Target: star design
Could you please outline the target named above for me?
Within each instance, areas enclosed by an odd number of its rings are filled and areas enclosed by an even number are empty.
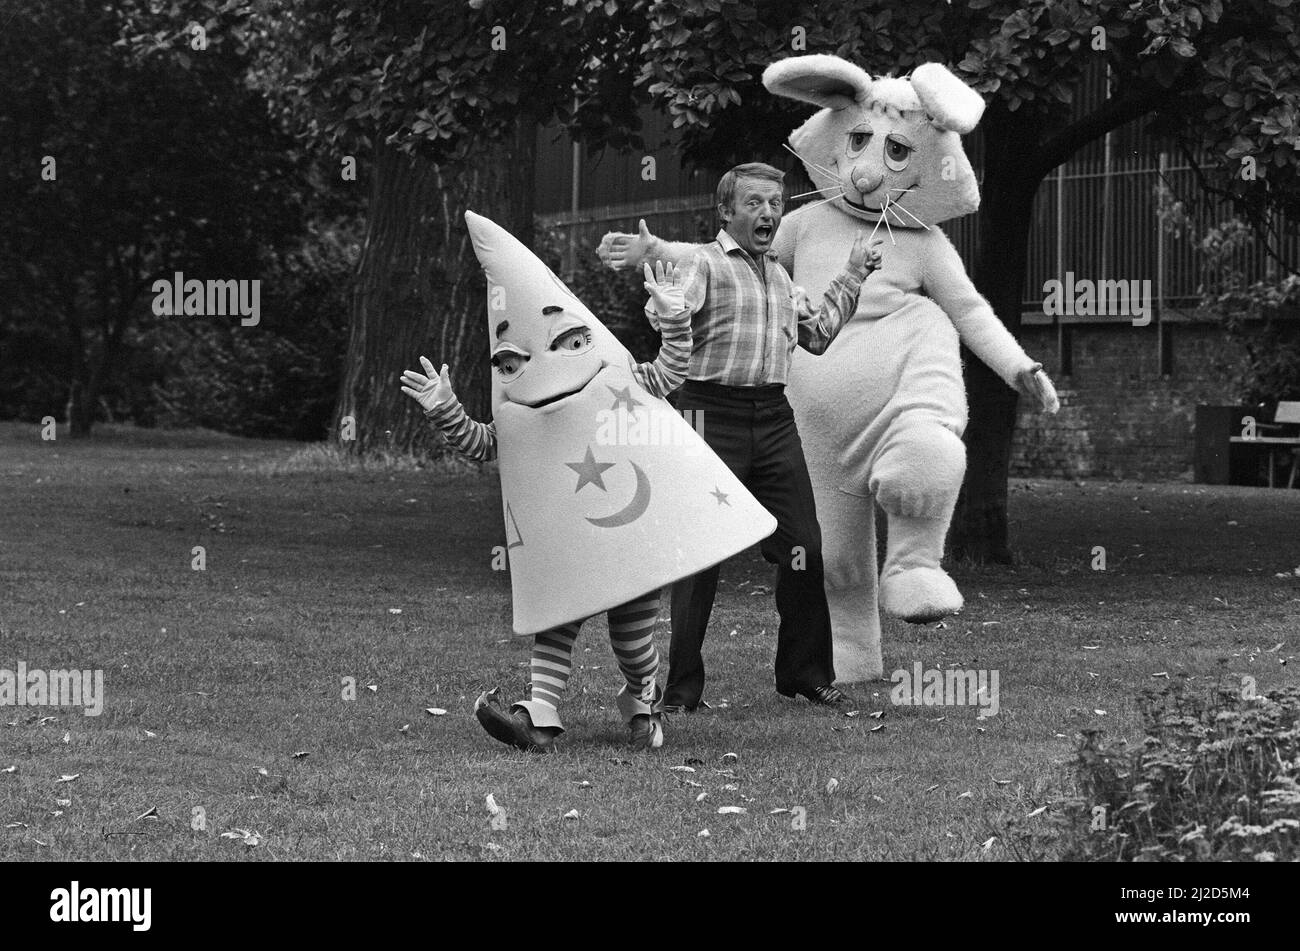
[[[566,466],[574,470],[580,476],[575,492],[579,491],[587,484],[594,484],[603,491],[607,491],[602,478],[602,472],[614,466],[614,463],[598,463],[594,458],[592,451],[588,445],[584,460],[576,463],[565,463]]]
[[[715,486],[715,490],[709,494],[715,497],[720,505],[726,505],[730,508],[730,503],[727,501],[728,495],[721,492],[719,488]]]
[[[626,386],[621,389],[617,389],[607,385],[607,388],[615,395],[615,400],[610,409],[617,410],[622,403],[629,413],[633,413],[635,407],[643,405],[640,401],[636,400],[630,393],[630,386]]]

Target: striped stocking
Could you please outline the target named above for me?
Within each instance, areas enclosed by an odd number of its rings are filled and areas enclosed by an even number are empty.
[[[646,703],[652,703],[655,698],[655,680],[659,663],[659,656],[653,640],[653,629],[659,610],[657,590],[640,599],[612,609],[607,613],[612,648],[631,695]]]

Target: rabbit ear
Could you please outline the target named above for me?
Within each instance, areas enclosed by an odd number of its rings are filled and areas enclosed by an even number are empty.
[[[915,68],[911,75],[912,86],[921,104],[939,128],[965,134],[973,130],[980,120],[985,107],[982,97],[941,64],[927,63]]]
[[[769,65],[763,73],[762,80],[765,87],[774,94],[824,107],[839,109],[867,99],[872,82],[870,75],[861,68],[838,57],[824,54],[811,54],[788,58]]]

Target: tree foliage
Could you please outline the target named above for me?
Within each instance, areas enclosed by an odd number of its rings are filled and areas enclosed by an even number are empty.
[[[13,11],[0,37],[0,85],[8,91],[0,108],[0,214],[7,224],[0,236],[0,272],[11,291],[4,295],[0,331],[30,342],[46,327],[43,360],[32,376],[62,384],[75,434],[87,433],[136,326],[150,322],[151,283],[180,271],[191,277],[256,279],[261,254],[295,231],[310,199],[293,142],[269,115],[261,95],[247,84],[247,58],[212,25],[206,50],[194,50],[189,19],[175,17],[175,6],[134,2],[107,5],[81,0],[26,1]],[[130,40],[147,29],[156,42],[147,53]],[[27,406],[23,409],[61,417],[63,405]]]

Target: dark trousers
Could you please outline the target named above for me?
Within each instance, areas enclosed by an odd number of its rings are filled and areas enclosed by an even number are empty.
[[[677,395],[677,409],[702,412],[701,434],[705,441],[778,522],[777,530],[760,544],[764,559],[778,566],[776,603],[780,618],[775,669],[776,690],[787,695],[834,681],[831,629],[825,592],[820,530],[809,476],[792,410],[780,385],[741,388],[688,380]],[[720,566],[715,566],[672,585],[670,661],[664,703],[694,707],[700,702],[706,677],[701,650],[715,596]]]

